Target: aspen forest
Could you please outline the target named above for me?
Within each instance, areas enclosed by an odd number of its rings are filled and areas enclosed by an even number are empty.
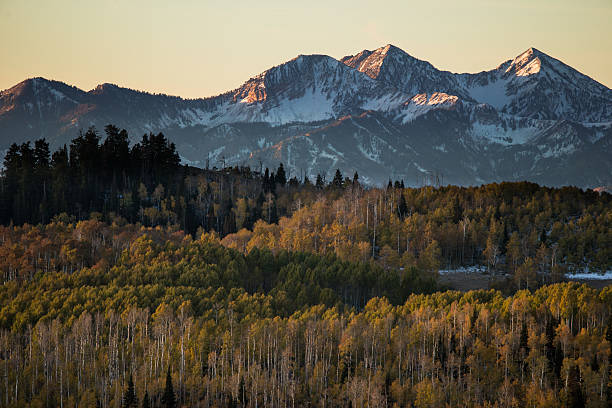
[[[390,180],[384,188],[362,185],[358,173],[343,175],[338,169],[330,181],[325,175],[288,174],[280,162],[276,168],[210,166],[202,170],[182,164],[175,147],[162,133],[146,135],[132,144],[126,131],[110,125],[101,133],[92,127],[53,153],[45,139],[11,146],[5,156],[0,189],[0,406],[7,407],[418,407],[607,407],[612,405],[612,285],[599,288],[568,280],[568,274],[584,271],[602,274],[612,270],[612,195],[573,187],[551,188],[527,182],[504,182],[471,187],[445,186],[407,187],[411,180]],[[440,271],[477,266],[498,279],[491,287],[464,293],[441,284]]]

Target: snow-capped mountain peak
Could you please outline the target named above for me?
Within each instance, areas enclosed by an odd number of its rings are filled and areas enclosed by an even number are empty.
[[[343,63],[365,74],[374,79],[388,83],[411,96],[423,92],[437,92],[458,93],[455,82],[449,72],[440,71],[428,62],[413,57],[401,49],[390,44],[388,44],[373,51],[365,50],[353,56],[348,56],[341,59]]]
[[[12,143],[46,137],[53,149],[68,142],[81,130],[93,125],[102,130],[108,123],[127,129],[134,142],[145,132],[163,132],[175,142],[182,157],[189,163],[219,165],[216,161],[228,164],[258,164],[260,159],[266,166],[277,166],[280,160],[292,174],[306,172],[311,178],[318,173],[332,175],[338,167],[345,175],[356,171],[370,184],[388,181],[389,176],[404,179],[409,183],[432,171],[445,173],[445,181],[461,184],[527,179],[547,184],[612,185],[612,91],[544,52],[531,48],[491,70],[473,74],[458,74],[438,69],[428,62],[413,57],[396,46],[389,44],[372,51],[366,50],[340,60],[324,55],[301,55],[251,78],[238,88],[215,97],[190,100],[138,91],[104,83],[87,92],[60,82],[37,78],[26,80],[0,93],[0,151]]]
[[[544,66],[553,67],[563,65],[561,62],[555,59],[533,47],[531,47],[511,60],[499,66],[498,71],[504,71],[504,74],[513,76],[522,77],[538,74]]]
[[[218,109],[213,114],[213,124],[230,121],[253,122],[264,122],[278,124],[330,119],[369,109],[389,110],[401,105],[409,97],[388,84],[373,79],[361,72],[353,69],[331,57],[323,55],[301,55],[285,63],[276,66],[249,80],[239,88],[219,98]]]

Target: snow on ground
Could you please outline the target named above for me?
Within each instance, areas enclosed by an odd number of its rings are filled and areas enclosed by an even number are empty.
[[[371,98],[367,100],[362,105],[362,109],[367,110],[383,111],[384,112],[393,110],[399,108],[403,103],[405,99],[404,94],[398,93],[387,93],[377,98]]]
[[[469,89],[469,93],[472,98],[481,103],[485,103],[492,106],[497,109],[501,109],[506,105],[510,103],[510,99],[506,94],[507,81],[503,80],[496,80],[498,81],[490,82],[485,86],[480,85],[474,86]]]
[[[538,129],[531,127],[518,127],[514,129],[509,128],[505,129],[498,124],[485,124],[478,122],[473,122],[471,132],[473,136],[478,139],[484,139],[494,143],[505,145],[524,144],[532,138],[536,134]]]
[[[403,124],[405,124],[412,121],[419,116],[423,115],[434,109],[440,108],[445,109],[450,109],[458,103],[459,103],[459,97],[439,92],[435,92],[430,94],[424,93],[413,96],[411,100],[405,103],[400,109],[396,119],[401,119]]]
[[[589,272],[588,268],[583,272],[568,274],[566,274],[566,278],[573,280],[612,280],[612,270],[607,271],[602,274],[593,272]]]
[[[181,162],[181,164],[185,164],[191,166],[196,166],[200,164],[200,161],[196,161],[190,160],[183,156],[184,155],[179,155]]]
[[[333,100],[324,92],[318,89],[309,88],[305,90],[304,95],[298,98],[291,99],[287,98],[279,101],[278,105],[270,109],[265,113],[260,113],[262,119],[278,124],[283,124],[296,121],[301,122],[317,121],[332,118],[334,117],[334,105]]]
[[[449,274],[462,273],[466,274],[475,273],[484,273],[488,270],[485,266],[479,265],[475,265],[471,266],[461,267],[454,269],[443,269],[439,270],[439,274]]]
[[[49,88],[50,93],[55,97],[56,101],[60,101],[66,98],[66,96],[62,93],[52,88]]]
[[[612,270],[607,271],[603,274],[594,272],[591,272],[587,267],[581,272],[566,274],[565,277],[570,280],[612,280]],[[486,273],[487,271],[486,266],[480,265],[474,265],[472,266],[460,267],[453,269],[443,269],[439,270],[439,274],[443,275],[452,274],[463,274]]]
[[[362,143],[357,143],[357,147],[362,154],[368,159],[371,161],[378,163],[380,162],[379,151],[376,149],[372,148],[372,151],[366,149]]]

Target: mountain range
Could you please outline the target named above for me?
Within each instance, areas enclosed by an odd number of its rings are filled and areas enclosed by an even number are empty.
[[[367,50],[338,60],[326,55],[302,55],[251,78],[238,88],[215,97],[191,99],[141,92],[105,83],[87,92],[64,83],[40,78],[28,79],[0,93],[0,150],[5,150],[12,144],[45,137],[54,149],[71,141],[80,130],[93,126],[100,130],[108,123],[127,129],[134,142],[147,132],[162,132],[175,143],[184,162],[195,166],[248,165],[257,169],[263,166],[274,168],[282,161],[290,174],[298,177],[323,175],[330,179],[337,168],[350,177],[356,170],[365,184],[375,185],[402,178],[408,186],[429,183],[471,185],[500,181],[527,180],[550,186],[573,185],[588,188],[612,184],[612,90],[549,55],[532,48],[488,71],[458,74],[440,70],[392,45],[387,45],[373,51]]]

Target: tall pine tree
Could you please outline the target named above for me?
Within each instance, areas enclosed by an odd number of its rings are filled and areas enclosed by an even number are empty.
[[[143,397],[142,404],[142,408],[151,408],[150,401],[147,390],[145,393]]]
[[[343,182],[344,182],[342,174],[338,168],[335,173],[335,175],[332,181],[331,185],[336,188],[342,188],[343,186]]]
[[[170,366],[168,366],[167,374],[166,379],[165,389],[161,399],[162,404],[166,408],[172,408],[176,407],[176,398],[173,389]]]
[[[585,403],[584,396],[582,392],[581,381],[581,376],[579,367],[575,363],[570,369],[568,376],[567,403],[567,408],[581,408],[585,407]]]
[[[123,407],[126,408],[132,407],[136,407],[138,406],[138,402],[134,386],[133,379],[132,375],[131,374],[128,380],[128,387],[124,395],[123,400]]]

